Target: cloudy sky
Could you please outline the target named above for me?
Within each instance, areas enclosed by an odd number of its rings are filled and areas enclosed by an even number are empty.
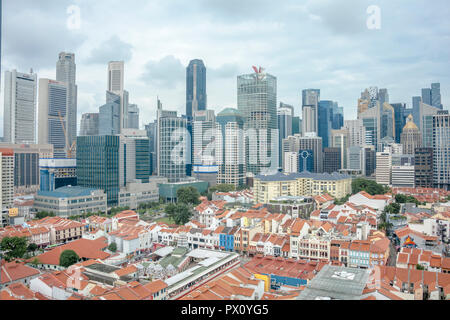
[[[390,103],[403,102],[411,106],[411,98],[433,82],[440,82],[444,108],[450,106],[450,6],[447,0],[399,0],[393,1],[373,0],[126,0],[3,0],[2,70],[16,69],[27,73],[31,67],[41,78],[55,78],[56,59],[62,50],[76,53],[78,94],[78,120],[85,112],[96,112],[105,101],[108,60],[125,60],[125,87],[130,93],[130,102],[138,104],[141,111],[141,127],[156,117],[156,99],[159,95],[165,109],[185,112],[185,69],[191,59],[200,58],[206,63],[208,107],[218,112],[226,107],[236,107],[236,75],[252,72],[251,65],[261,66],[278,78],[278,100],[295,106],[296,114],[300,114],[301,90],[307,88],[321,88],[321,99],[338,101],[344,108],[346,119],[356,118],[356,104],[362,90],[370,85],[389,89]],[[372,17],[366,12],[370,5],[377,5],[381,11],[380,29],[369,29],[366,21]],[[80,18],[78,25],[73,5],[79,8]],[[0,128],[3,127],[3,108],[0,108]]]

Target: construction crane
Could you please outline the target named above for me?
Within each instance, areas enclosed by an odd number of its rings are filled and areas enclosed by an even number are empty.
[[[69,142],[68,137],[64,123],[64,119],[61,115],[60,111],[58,111],[59,121],[60,119],[61,123],[65,138],[66,142],[65,144],[66,146],[66,152],[67,158],[72,158],[72,154],[76,146],[76,141],[75,141],[69,146]]]

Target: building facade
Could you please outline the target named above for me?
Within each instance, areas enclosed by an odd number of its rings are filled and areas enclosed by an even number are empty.
[[[446,190],[450,190],[450,116],[448,111],[443,111],[433,117],[433,173],[435,187]]]
[[[277,169],[279,164],[278,149],[277,110],[277,78],[264,72],[262,68],[257,69],[255,66],[255,73],[238,76],[237,81],[237,100],[238,109],[242,114],[245,120],[244,128],[246,133],[246,158],[247,172],[256,175],[265,172]]]
[[[32,144],[36,143],[36,134],[35,134],[37,122],[36,117],[37,75],[32,72],[30,74],[22,73],[13,70],[5,72],[4,97],[3,130],[4,142],[15,144]]]

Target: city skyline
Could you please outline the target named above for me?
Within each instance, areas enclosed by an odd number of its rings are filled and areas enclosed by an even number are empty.
[[[406,6],[382,1],[378,4],[381,10],[381,30],[371,30],[366,27],[368,1],[336,4],[326,1],[289,2],[279,8],[264,0],[258,8],[250,0],[236,10],[236,2],[221,3],[200,1],[193,6],[203,5],[205,10],[186,9],[186,17],[178,18],[178,27],[171,25],[170,13],[173,5],[182,6],[178,1],[163,4],[155,1],[142,7],[112,11],[104,1],[89,5],[87,1],[42,1],[37,4],[23,0],[3,4],[3,71],[15,69],[19,72],[28,72],[31,67],[39,78],[54,78],[56,61],[61,51],[75,52],[77,62],[78,108],[78,129],[82,113],[95,112],[104,104],[105,69],[109,61],[124,60],[126,88],[141,111],[140,127],[154,120],[156,115],[156,96],[160,97],[166,108],[185,114],[185,70],[190,60],[202,59],[207,67],[208,107],[217,113],[228,107],[237,108],[236,79],[238,75],[249,73],[252,65],[261,65],[278,79],[278,100],[293,105],[297,116],[301,111],[301,90],[308,88],[321,88],[321,99],[337,101],[343,107],[347,119],[356,119],[356,107],[360,92],[371,86],[388,89],[391,103],[405,103],[411,108],[412,96],[419,96],[422,89],[435,82],[441,82],[442,103],[447,110],[449,103],[449,75],[444,72],[449,69],[447,40],[449,34],[446,21],[437,17],[447,15],[449,10],[443,1],[437,1],[429,9],[422,0]],[[66,11],[72,5],[79,6],[81,27],[68,30],[67,21],[72,15]],[[399,27],[392,14],[400,6],[409,13]],[[115,12],[133,15],[133,24],[116,23]],[[194,24],[187,30],[188,17],[203,18],[203,23]],[[16,22],[28,17],[31,28],[25,28]],[[433,18],[437,22],[430,28],[426,22]],[[109,22],[98,15],[106,11]],[[419,26],[414,22],[420,18],[422,22]],[[95,33],[89,26],[95,25]],[[301,30],[316,30],[307,33]],[[53,19],[45,19],[51,14]],[[2,81],[2,100],[4,85]]]

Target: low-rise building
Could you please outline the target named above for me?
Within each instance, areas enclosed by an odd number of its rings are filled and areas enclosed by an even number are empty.
[[[348,175],[336,173],[331,174],[325,173],[312,173],[305,171],[304,172],[287,174],[279,173],[272,175],[259,175],[254,177],[254,185],[253,190],[256,202],[267,204],[272,200],[282,196],[315,196],[327,193],[335,198],[344,198],[351,193],[351,186],[352,178]]]
[[[51,212],[58,216],[65,217],[81,215],[88,213],[99,212],[107,212],[107,196],[102,190],[75,186],[66,186],[57,189],[54,191],[38,191],[34,203],[34,209],[37,211],[42,211]]]

